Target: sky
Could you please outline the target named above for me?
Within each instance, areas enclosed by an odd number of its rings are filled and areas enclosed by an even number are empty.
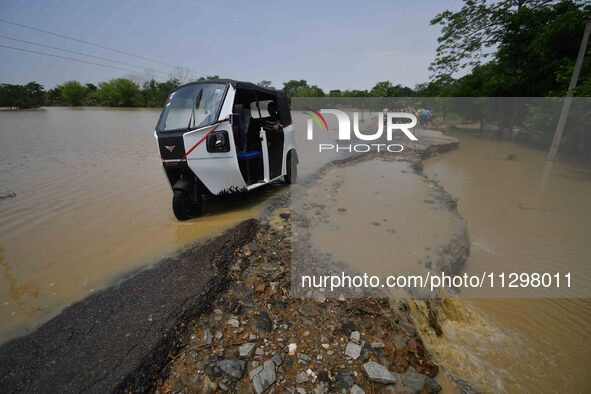
[[[0,22],[0,36],[14,38],[115,60],[133,65],[137,68],[0,38],[0,46],[7,46],[60,55],[137,71],[144,74],[147,68],[156,78],[164,79],[176,69],[167,65],[186,67],[203,75],[214,75],[253,82],[269,79],[277,88],[290,79],[303,79],[328,91],[332,89],[369,89],[377,82],[386,80],[412,87],[429,79],[428,65],[434,59],[440,28],[429,24],[430,19],[445,9],[457,10],[461,7],[460,0],[384,1],[246,1],[165,1],[113,0],[91,1],[69,0],[52,1],[32,0],[25,2],[0,0],[0,19],[72,37],[159,61],[165,65]],[[128,75],[127,71],[74,62],[0,47],[0,83],[25,83],[35,80],[49,89],[68,80],[95,83]]]

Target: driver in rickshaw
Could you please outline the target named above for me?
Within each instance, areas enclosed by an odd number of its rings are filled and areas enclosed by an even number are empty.
[[[274,131],[278,130],[282,128],[279,118],[277,105],[275,101],[272,101],[268,103],[267,110],[270,115],[262,120],[262,125],[264,130],[268,132]]]

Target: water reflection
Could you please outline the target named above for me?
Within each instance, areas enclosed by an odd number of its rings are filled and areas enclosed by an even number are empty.
[[[35,312],[40,309],[26,305],[27,299],[34,298],[38,298],[39,294],[39,287],[36,283],[32,282],[25,283],[21,285],[17,285],[17,279],[12,274],[12,267],[6,260],[4,256],[4,248],[0,247],[0,267],[2,267],[2,276],[7,285],[10,298],[14,305],[16,306],[17,310],[27,317],[32,317]],[[13,311],[10,315],[14,316],[17,312]],[[7,302],[5,300],[5,306],[9,306]]]

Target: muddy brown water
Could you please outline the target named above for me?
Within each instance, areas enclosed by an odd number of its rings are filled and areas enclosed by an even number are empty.
[[[566,266],[585,283],[589,283],[589,263],[591,259],[591,244],[588,237],[591,232],[591,169],[584,164],[559,161],[547,168],[545,162],[545,152],[510,143],[463,134],[454,134],[461,142],[460,149],[425,161],[425,174],[436,179],[452,196],[459,198],[458,210],[467,222],[471,241],[471,254],[466,265],[467,272],[482,272],[493,267],[498,271],[539,271],[558,269]],[[591,353],[591,299],[493,299],[481,298],[447,302],[444,307],[447,318],[443,325],[445,335],[439,338],[426,334],[428,345],[449,369],[472,381],[485,392],[588,392],[591,388],[589,357]],[[517,161],[505,160],[509,154],[515,154]]]
[[[302,196],[292,200],[290,208],[295,214],[304,216],[308,220],[292,222],[292,230],[298,234],[305,234],[310,243],[302,242],[295,245],[291,263],[298,279],[299,275],[317,275],[342,272],[348,275],[362,275],[377,276],[383,281],[389,275],[425,274],[429,268],[434,269],[437,258],[437,248],[448,244],[464,232],[464,225],[460,217],[449,211],[437,197],[432,185],[414,172],[409,161],[387,160],[386,156],[367,160],[349,162],[333,166],[309,187],[296,186],[295,195]],[[348,296],[367,296],[367,292],[395,297],[409,297],[408,291],[378,286],[374,287],[363,287],[364,292],[346,292]],[[310,266],[310,261],[317,261],[323,268]],[[331,295],[337,297],[344,288],[336,289]],[[322,262],[328,263],[325,267]]]
[[[170,255],[200,239],[220,233],[243,220],[259,214],[269,197],[288,190],[282,185],[271,185],[239,196],[208,201],[202,217],[186,222],[178,222],[172,213],[170,188],[161,168],[153,132],[160,111],[156,109],[47,108],[33,111],[0,111],[0,321],[0,344],[13,337],[25,334],[57,314],[68,305]],[[335,156],[331,155],[314,155],[317,146],[298,136],[299,176],[306,177]],[[306,119],[301,113],[292,112],[297,131],[304,131]],[[329,134],[318,136],[332,142]],[[336,127],[330,119],[330,128]]]
[[[471,254],[464,268],[469,273],[494,272],[551,272],[567,270],[581,283],[589,283],[591,252],[588,235],[591,231],[591,169],[584,164],[559,161],[547,166],[544,152],[508,142],[479,138],[466,134],[454,134],[461,141],[459,149],[426,160],[424,174],[435,180],[454,197],[459,198],[458,211],[466,221],[471,241]],[[419,312],[415,314],[427,345],[444,367],[484,392],[585,392],[591,390],[590,369],[587,361],[591,350],[591,300],[566,298],[512,299],[498,291],[464,291],[457,297],[443,302],[443,336],[437,337]],[[419,262],[428,258],[433,250],[455,236],[462,225],[457,218],[439,205],[430,194],[429,184],[413,173],[406,162],[384,161],[378,159],[332,168],[291,207],[310,218],[310,230],[292,225],[292,230],[310,233],[310,245],[333,261],[342,263],[343,271],[349,274],[365,272],[377,276],[423,271]],[[307,254],[303,254],[301,272],[310,275],[315,273],[313,269],[306,270]]]
[[[0,311],[3,323],[0,329],[1,340],[24,333],[56,314],[68,304],[104,287],[124,274],[147,265],[205,235],[220,232],[243,218],[257,214],[258,199],[241,202],[240,207],[215,211],[204,217],[188,223],[180,223],[175,220],[170,209],[170,193],[160,168],[152,132],[159,111],[144,110],[65,109],[52,108],[47,110],[0,113],[0,168],[1,194],[14,193],[14,197],[5,199],[0,204]]]

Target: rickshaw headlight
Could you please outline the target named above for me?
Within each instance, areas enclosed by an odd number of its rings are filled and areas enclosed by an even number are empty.
[[[223,131],[217,131],[209,135],[207,139],[207,152],[226,152],[230,151],[229,137],[227,131],[221,130]]]

